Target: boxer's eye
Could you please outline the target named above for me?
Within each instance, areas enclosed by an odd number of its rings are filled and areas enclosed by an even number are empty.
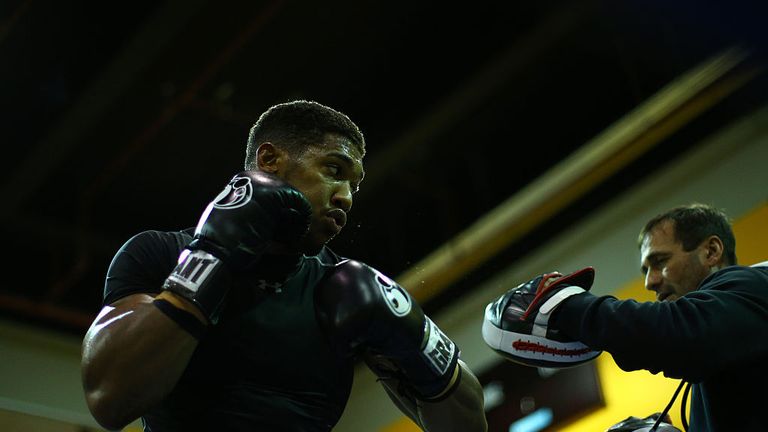
[[[339,165],[332,163],[326,164],[327,171],[333,176],[336,177],[340,175],[341,171],[341,167]]]

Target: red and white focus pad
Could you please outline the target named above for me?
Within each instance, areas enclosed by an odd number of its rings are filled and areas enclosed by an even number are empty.
[[[579,341],[575,341],[549,326],[550,317],[560,303],[569,297],[589,290],[594,279],[594,269],[589,267],[566,276],[556,273],[543,274],[510,290],[486,307],[482,330],[483,338],[487,345],[505,358],[527,366],[561,368],[574,366],[592,360],[602,352],[593,350]]]

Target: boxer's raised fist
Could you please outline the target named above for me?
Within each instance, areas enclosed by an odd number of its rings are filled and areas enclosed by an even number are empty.
[[[245,270],[256,264],[265,252],[276,243],[293,249],[308,230],[311,214],[311,205],[301,193],[277,177],[258,171],[244,171],[234,176],[216,198],[208,204],[196,227],[193,240],[180,255],[177,266],[165,281],[163,288],[186,298],[196,305],[212,323],[216,322],[222,305],[231,284],[232,274]]]

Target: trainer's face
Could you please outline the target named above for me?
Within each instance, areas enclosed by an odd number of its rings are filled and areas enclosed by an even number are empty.
[[[684,295],[697,289],[702,280],[713,270],[712,260],[706,241],[691,251],[685,252],[682,243],[677,241],[674,234],[674,224],[670,221],[663,221],[651,230],[645,237],[641,245],[641,267],[645,277],[645,288],[655,292],[657,301],[673,301]]]
[[[308,147],[301,155],[287,158],[280,175],[287,182],[303,193],[313,207],[313,214],[304,252],[312,254],[318,253],[322,246],[338,234],[347,223],[347,214],[352,209],[353,195],[358,189],[364,175],[362,160],[362,156],[356,146],[346,138],[330,133],[324,143]]]

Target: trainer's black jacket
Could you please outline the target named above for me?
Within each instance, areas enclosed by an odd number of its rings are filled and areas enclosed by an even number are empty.
[[[353,372],[353,360],[336,355],[317,326],[314,308],[314,290],[317,282],[340,258],[325,247],[317,256],[303,257],[300,268],[283,286],[281,292],[265,296],[249,296],[249,290],[232,290],[229,294],[227,306],[218,324],[201,341],[176,387],[163,403],[142,417],[145,431],[159,432],[174,431],[329,431],[339,420],[349,396]],[[176,232],[147,231],[137,235],[124,244],[113,259],[107,275],[104,294],[104,304],[109,304],[127,295],[137,293],[158,293],[165,279],[175,266],[180,252],[192,240],[190,230]]]
[[[633,300],[621,301],[609,296],[599,297],[586,293],[571,297],[562,304],[552,324],[574,339],[582,341],[592,348],[609,352],[620,367],[627,371],[643,369],[692,382],[689,430],[695,432],[718,431],[768,431],[767,409],[768,373],[768,266],[731,266],[716,272],[707,277],[696,290],[671,302],[637,302]]]

